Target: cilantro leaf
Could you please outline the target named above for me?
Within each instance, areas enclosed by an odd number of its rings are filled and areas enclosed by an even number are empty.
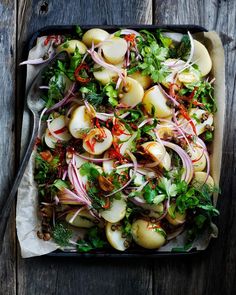
[[[103,248],[107,243],[102,239],[101,234],[98,228],[97,227],[93,227],[89,229],[86,235],[85,239],[78,240],[77,243],[77,248],[78,252],[87,252],[93,249]]]

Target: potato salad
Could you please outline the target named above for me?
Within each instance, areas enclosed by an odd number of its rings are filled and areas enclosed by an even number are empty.
[[[109,30],[94,28],[86,30],[76,27],[75,35],[52,35],[45,37],[43,45],[48,50],[38,63],[43,63],[61,52],[65,52],[66,58],[62,60],[58,59],[53,66],[48,67],[43,73],[41,91],[45,106],[41,116],[40,128],[42,132],[37,140],[35,150],[35,169],[34,176],[38,189],[39,214],[42,228],[38,231],[38,238],[53,241],[64,251],[92,252],[109,250],[128,251],[145,249],[158,250],[172,240],[184,235],[182,250],[187,251],[197,237],[203,233],[210,225],[213,217],[220,213],[213,205],[212,194],[218,190],[210,173],[211,165],[209,156],[211,143],[214,135],[214,114],[216,110],[214,95],[214,79],[211,75],[212,61],[206,47],[192,36],[190,32],[183,34],[152,29],[135,30],[131,29]],[[38,64],[33,60],[27,60],[26,64]]]

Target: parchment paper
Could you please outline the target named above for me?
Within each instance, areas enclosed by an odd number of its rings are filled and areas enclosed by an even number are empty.
[[[34,153],[33,153],[25,173],[18,191],[16,218],[17,234],[21,249],[21,254],[23,258],[43,255],[51,252],[59,248],[56,244],[50,241],[46,242],[38,238],[36,233],[40,228],[40,221],[38,217],[38,202],[36,185],[33,178],[34,164]],[[222,151],[223,133],[225,109],[225,76],[224,53],[222,44],[220,39],[216,32],[198,33],[193,37],[204,43],[208,50],[212,59],[213,67],[211,72],[211,76],[217,78],[214,85],[215,93],[215,97],[218,108],[218,110],[214,117],[214,123],[215,127],[214,136],[214,140],[211,147],[211,173],[216,185],[219,185]],[[218,231],[217,227],[212,224],[194,243],[192,247],[198,250],[202,250],[206,249],[212,237],[217,237]],[[36,46],[29,52],[29,59],[34,59],[43,56],[48,47],[43,44],[45,37],[38,38]],[[22,135],[22,150],[24,150],[30,133],[29,126],[29,113],[26,107],[23,118]],[[179,236],[160,249],[159,252],[170,251],[174,247],[182,247],[184,244],[186,233],[184,233]],[[41,67],[28,65],[27,70],[26,89]],[[218,195],[214,194],[214,205],[217,201]]]

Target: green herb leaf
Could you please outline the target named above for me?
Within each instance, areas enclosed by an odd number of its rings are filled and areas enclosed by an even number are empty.
[[[52,236],[55,242],[56,243],[61,247],[65,247],[70,245],[70,240],[72,236],[72,231],[65,227],[65,225],[61,223],[57,223],[53,229]]]

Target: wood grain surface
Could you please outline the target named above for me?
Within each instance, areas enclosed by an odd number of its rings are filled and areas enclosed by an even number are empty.
[[[16,294],[23,295],[57,295],[124,294],[189,295],[236,294],[236,222],[236,163],[235,159],[236,125],[235,75],[236,61],[236,26],[235,22],[236,8],[236,1],[210,0],[181,0],[177,1],[173,0],[132,0],[128,1],[100,0],[53,0],[49,1],[29,0],[0,0],[0,60],[1,68],[0,83],[1,87],[0,98],[0,123],[3,131],[0,146],[0,155],[1,165],[8,170],[0,169],[0,185],[1,189],[0,204],[4,202],[14,171],[14,160],[19,158],[15,152],[15,146],[19,148],[19,144],[15,145],[19,140],[22,101],[21,90],[23,86],[24,71],[15,65],[23,58],[25,45],[31,34],[43,26],[63,24],[200,24],[210,30],[216,30],[221,36],[225,49],[227,93],[227,106],[226,110],[222,174],[221,183],[222,195],[219,201],[219,207],[221,214],[217,221],[220,231],[219,238],[212,243],[206,252],[197,256],[160,258],[155,260],[141,259],[84,259],[44,257],[23,260],[15,243],[15,235],[14,222],[10,222],[4,243],[4,252],[0,258],[0,295]]]

